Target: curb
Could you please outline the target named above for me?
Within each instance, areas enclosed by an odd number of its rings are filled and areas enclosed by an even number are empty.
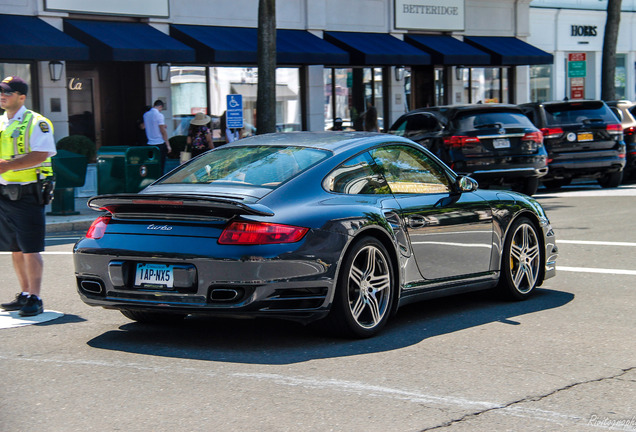
[[[50,222],[46,224],[46,233],[50,233],[70,231],[81,231],[86,232],[92,223],[96,219],[93,217],[89,218],[71,221],[55,222]]]

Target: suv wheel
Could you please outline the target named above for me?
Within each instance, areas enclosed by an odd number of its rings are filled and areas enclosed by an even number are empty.
[[[536,177],[532,177],[523,179],[513,187],[513,190],[530,196],[536,194],[539,184],[539,179]]]
[[[620,172],[615,172],[607,174],[597,180],[599,184],[602,188],[614,188],[619,187],[622,181],[623,175],[623,171],[618,171]]]
[[[546,189],[550,189],[552,190],[561,188],[561,187],[569,185],[571,183],[571,179],[560,179],[556,180],[550,180],[542,181],[542,182]]]

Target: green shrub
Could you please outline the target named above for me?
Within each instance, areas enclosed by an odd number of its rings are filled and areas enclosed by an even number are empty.
[[[88,163],[96,163],[96,156],[97,152],[96,145],[92,140],[85,136],[81,135],[70,135],[59,140],[57,144],[57,149],[61,149],[86,156]]]
[[[169,141],[172,151],[168,153],[167,157],[169,158],[178,159],[180,156],[180,152],[184,150],[186,146],[187,140],[187,136],[181,135],[175,135],[177,136],[169,137]]]

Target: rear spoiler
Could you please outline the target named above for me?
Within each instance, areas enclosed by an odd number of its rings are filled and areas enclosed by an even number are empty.
[[[201,195],[179,194],[109,194],[96,196],[89,199],[87,205],[94,210],[104,210],[114,213],[123,213],[136,212],[142,208],[157,213],[187,212],[188,210],[199,213],[210,211],[220,211],[235,214],[241,214],[263,216],[273,216],[274,212],[266,206],[259,204],[249,204],[231,199],[206,196]]]

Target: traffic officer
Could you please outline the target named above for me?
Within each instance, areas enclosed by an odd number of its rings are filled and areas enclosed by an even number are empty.
[[[24,106],[29,87],[23,79],[15,76],[9,76],[0,83],[0,108],[6,110],[0,118],[0,251],[12,251],[12,261],[21,290],[13,301],[0,305],[5,310],[18,310],[21,316],[33,316],[43,312],[43,305],[40,294],[43,271],[43,262],[40,252],[44,250],[45,228],[45,206],[46,198],[43,192],[43,178],[52,174],[50,158],[56,154],[56,149],[51,122],[41,115],[29,110]]]

